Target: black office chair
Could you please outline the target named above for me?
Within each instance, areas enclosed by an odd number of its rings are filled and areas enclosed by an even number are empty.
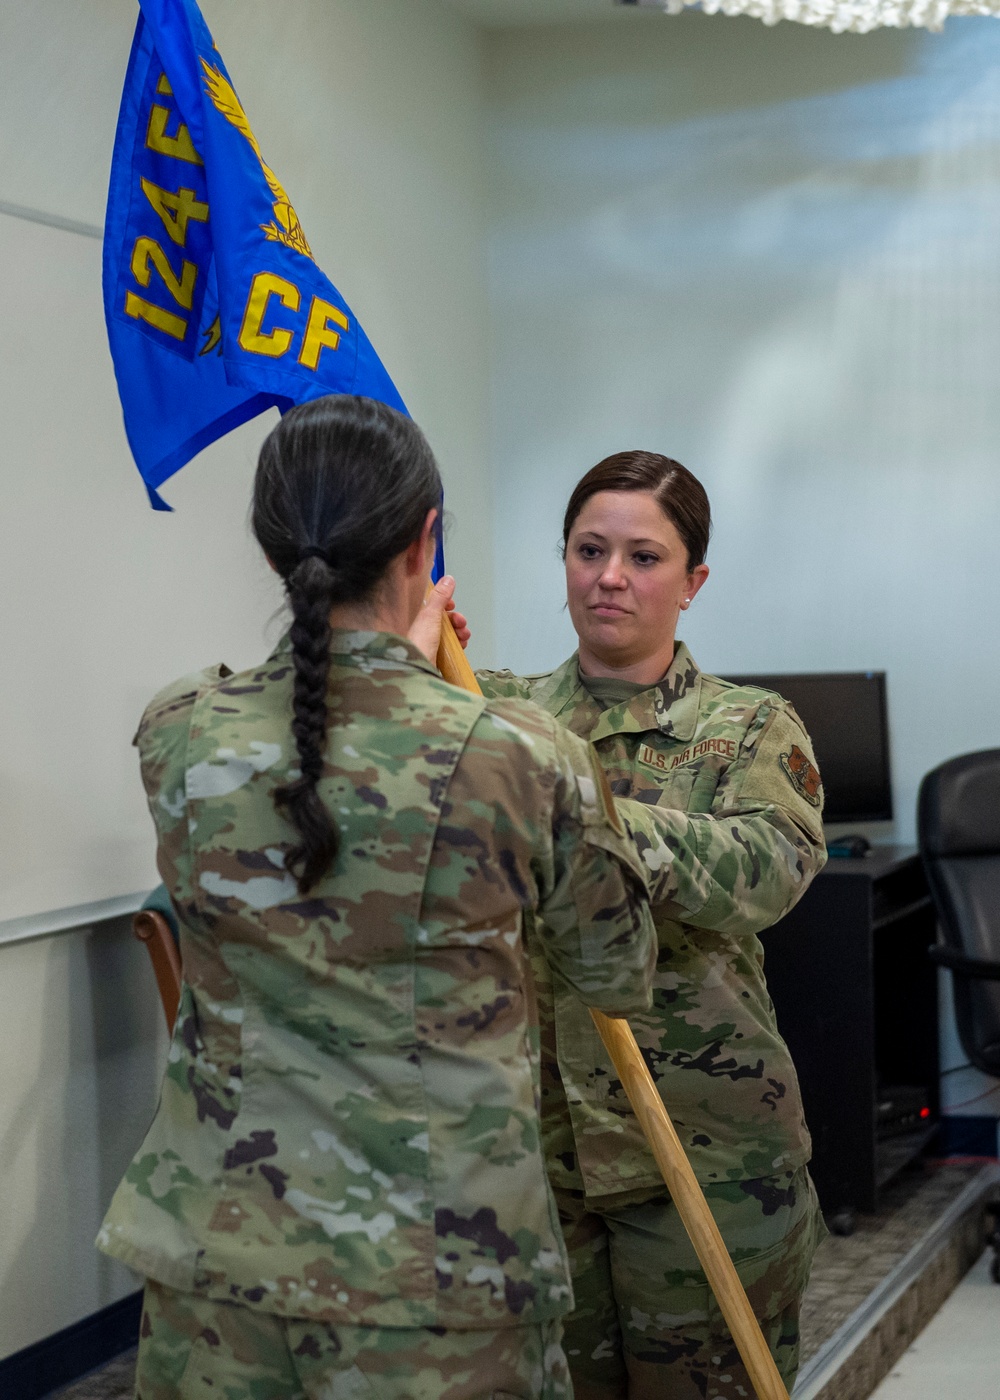
[[[924,776],[918,798],[918,841],[943,940],[928,950],[931,960],[952,971],[956,1022],[961,1043],[972,1064],[989,1075],[1000,1077],[1000,748],[962,755],[941,765]],[[1000,1284],[1000,1232],[994,1207],[992,1278]]]
[[[931,959],[954,973],[956,1018],[962,1045],[973,1064],[986,1073],[1000,1078],[1000,748],[960,756],[939,766],[923,777],[918,800],[918,839],[930,889],[936,906],[943,942],[930,950]]]

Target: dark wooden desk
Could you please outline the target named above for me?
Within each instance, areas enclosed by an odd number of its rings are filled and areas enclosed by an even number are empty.
[[[913,847],[876,847],[863,859],[831,859],[797,907],[763,936],[766,975],[781,1030],[797,1067],[814,1148],[812,1171],[825,1213],[876,1209],[879,1189],[932,1139],[938,1118],[938,1026],[937,977],[925,951],[936,939],[935,915],[920,863]],[[888,1102],[887,1086],[912,1086],[925,1090],[928,1115],[910,1131],[888,1134],[879,1121],[879,1104]]]

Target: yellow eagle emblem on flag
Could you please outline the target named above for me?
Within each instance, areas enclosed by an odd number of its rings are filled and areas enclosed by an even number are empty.
[[[298,217],[281,182],[265,161],[241,103],[234,89],[220,69],[209,64],[202,57],[201,62],[206,78],[206,90],[216,110],[244,136],[257,157],[267,184],[274,197],[273,208],[275,218],[271,223],[260,226],[268,241],[276,241],[310,258],[314,257]]]

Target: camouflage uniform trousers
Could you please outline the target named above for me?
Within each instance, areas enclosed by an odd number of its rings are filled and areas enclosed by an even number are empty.
[[[671,1199],[664,1193],[640,1204],[588,1210],[582,1192],[557,1189],[556,1196],[571,1263],[576,1308],[566,1320],[563,1343],[569,1362],[575,1400],[753,1400],[755,1393]],[[706,1186],[705,1194],[787,1388],[790,1392],[799,1363],[799,1307],[815,1248],[826,1233],[812,1184],[805,1167],[767,1179]]]
[[[236,1304],[179,1292],[147,1279],[136,1375],[136,1400],[573,1400],[561,1339],[562,1319],[536,1325],[487,1331],[434,1328],[399,1329],[329,1325],[313,1320],[284,1318]]]

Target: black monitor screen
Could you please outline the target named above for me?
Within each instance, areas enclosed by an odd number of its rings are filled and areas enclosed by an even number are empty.
[[[791,703],[800,716],[813,744],[825,792],[824,821],[835,822],[891,820],[892,816],[885,672],[860,673],[727,675],[724,679],[776,691]]]

